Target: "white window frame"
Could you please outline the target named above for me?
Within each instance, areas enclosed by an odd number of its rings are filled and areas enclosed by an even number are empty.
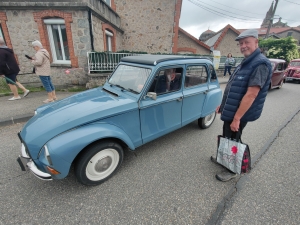
[[[71,64],[71,60],[66,60],[63,45],[62,36],[61,32],[60,25],[65,25],[65,23],[64,19],[45,19],[44,22],[47,26],[47,28],[49,39],[51,51],[52,53],[53,63],[60,64],[65,64],[69,65]],[[61,49],[63,58],[63,60],[59,60],[58,61],[56,52],[53,38],[53,34],[52,30],[51,25],[58,25],[59,27],[58,31],[59,35],[60,42],[61,46],[60,45]]]
[[[105,3],[111,7],[111,0],[104,0]]]
[[[2,37],[5,43],[4,33],[3,35],[3,33],[1,23],[0,25],[0,37]]]
[[[112,51],[112,41],[113,33],[112,33],[107,30],[105,30],[105,34],[107,38],[107,44],[106,42],[107,46],[107,51]]]

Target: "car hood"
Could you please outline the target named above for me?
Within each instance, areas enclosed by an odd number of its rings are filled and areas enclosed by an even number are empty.
[[[22,139],[26,144],[30,152],[32,157],[37,155],[42,146],[54,137],[69,130],[85,124],[98,121],[104,118],[110,117],[130,110],[137,109],[137,100],[126,96],[115,96],[106,92],[101,88],[98,88],[79,93],[59,101],[45,105],[37,109],[37,115],[33,116],[25,125],[20,133]]]
[[[287,70],[300,70],[300,67],[288,67]]]

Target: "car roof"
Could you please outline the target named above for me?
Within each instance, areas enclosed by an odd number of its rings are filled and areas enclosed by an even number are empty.
[[[291,63],[293,60],[293,62],[296,61],[300,61],[300,59],[293,59],[292,61],[291,59]]]
[[[121,61],[124,62],[137,63],[141,64],[156,65],[159,63],[167,61],[176,60],[198,59],[202,59],[211,60],[207,57],[188,56],[172,55],[156,55],[144,54],[146,55],[133,56],[129,56],[121,58]]]
[[[285,62],[287,61],[280,59],[276,59],[270,58],[268,59],[272,62],[277,62],[277,63],[281,62]]]

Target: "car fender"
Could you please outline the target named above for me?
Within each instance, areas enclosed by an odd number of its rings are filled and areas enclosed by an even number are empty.
[[[210,114],[215,111],[217,107],[221,104],[222,96],[222,90],[218,88],[216,89],[212,89],[207,92],[207,94],[203,108],[203,110],[201,114],[201,117],[204,117]]]
[[[52,167],[61,173],[57,178],[62,178],[68,175],[70,167],[72,163],[76,157],[85,147],[94,142],[103,139],[111,138],[118,139],[125,143],[130,149],[134,150],[135,148],[134,144],[125,132],[120,128],[116,126],[111,124],[101,123],[97,123],[88,125],[71,130],[60,135],[52,139],[46,144],[53,164]],[[41,151],[40,155],[44,154]],[[45,164],[45,161],[42,162]]]

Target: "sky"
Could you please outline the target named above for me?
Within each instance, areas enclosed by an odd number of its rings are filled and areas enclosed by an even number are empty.
[[[217,32],[229,24],[237,29],[242,29],[259,28],[263,21],[273,1],[274,0],[183,0],[179,25],[183,29],[198,39],[201,34],[208,29]],[[273,23],[277,22],[280,16],[285,24],[287,22],[289,27],[295,27],[300,25],[300,18],[299,14],[300,10],[300,0],[279,0],[276,9]],[[275,0],[274,5],[275,7]]]

